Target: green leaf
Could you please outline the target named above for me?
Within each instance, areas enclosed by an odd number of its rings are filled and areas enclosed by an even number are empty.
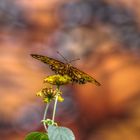
[[[50,125],[48,128],[48,134],[49,140],[75,140],[75,137],[72,131],[69,129],[65,127],[61,127],[55,126]]]
[[[25,140],[49,140],[47,133],[36,132],[32,132],[30,133],[26,136]]]

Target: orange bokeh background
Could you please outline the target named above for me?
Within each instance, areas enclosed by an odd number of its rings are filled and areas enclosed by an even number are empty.
[[[125,139],[130,140],[140,140],[140,135],[139,131],[140,127],[140,113],[139,109],[140,105],[140,8],[140,4],[139,0],[88,0],[72,0],[71,2],[54,0],[49,1],[43,0],[38,1],[34,0],[29,1],[25,0],[1,0],[0,3],[0,87],[0,134],[4,140],[23,140],[26,134],[32,131],[45,131],[40,122],[42,118],[45,105],[40,98],[36,97],[36,92],[42,88],[44,77],[53,73],[47,66],[30,57],[31,53],[46,55],[64,61],[56,52],[58,51],[62,54],[69,60],[80,57],[80,61],[75,61],[72,65],[91,75],[100,82],[102,86],[98,87],[92,84],[79,85],[75,84],[62,87],[64,94],[65,101],[58,104],[56,120],[62,126],[71,128],[76,136],[76,140],[121,140]],[[51,116],[51,107],[48,115]]]

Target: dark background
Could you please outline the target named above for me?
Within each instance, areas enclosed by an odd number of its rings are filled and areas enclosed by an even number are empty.
[[[30,53],[35,53],[49,56],[63,61],[62,57],[55,53],[58,51],[62,54],[69,60],[76,58],[81,58],[73,63],[74,66],[86,72],[96,78],[102,85],[100,88],[92,84],[80,85],[69,85],[62,87],[64,94],[65,101],[58,104],[56,120],[60,125],[68,127],[72,129],[76,136],[76,140],[136,140],[140,140],[140,63],[140,0],[134,0],[73,0],[69,2],[65,0],[39,0],[0,0],[0,135],[0,139],[9,140],[23,140],[26,134],[32,131],[45,131],[40,122],[42,119],[45,105],[40,98],[36,97],[36,92],[40,90],[43,86],[43,77],[54,73],[48,67],[41,63],[30,57]],[[51,116],[51,107],[49,111],[49,116]]]

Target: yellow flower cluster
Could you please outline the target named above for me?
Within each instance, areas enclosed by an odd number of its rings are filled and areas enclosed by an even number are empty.
[[[56,89],[51,88],[53,87],[49,88],[45,88],[41,89],[42,90],[38,92],[37,95],[38,96],[42,97],[44,102],[47,103],[51,102],[51,101],[56,99],[57,95],[58,97],[58,101],[61,102],[65,99],[61,96],[62,94],[63,93],[59,90],[59,86],[71,83],[71,78],[69,76],[65,75],[63,75],[63,76],[58,74],[56,75],[47,76],[44,80],[44,83],[48,83],[54,85],[58,86],[57,87]]]
[[[43,88],[42,90],[37,93],[37,97],[38,96],[42,97],[44,102],[47,103],[52,102],[50,101],[55,100],[56,96],[58,96],[58,100],[59,102],[63,102],[64,100],[65,99],[61,96],[62,94],[62,92],[60,90],[51,88]]]
[[[63,85],[71,83],[71,77],[70,77],[67,75],[63,75],[63,76],[58,74],[56,75],[52,75],[45,78],[44,81],[45,83],[49,83],[50,84],[60,86],[58,85]]]

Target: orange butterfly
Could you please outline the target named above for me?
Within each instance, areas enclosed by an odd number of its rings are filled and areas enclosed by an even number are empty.
[[[92,77],[84,72],[74,67],[69,63],[64,63],[55,59],[51,58],[47,56],[44,56],[36,54],[31,54],[32,57],[45,63],[49,65],[50,69],[56,73],[57,74],[59,74],[63,76],[64,75],[69,75],[67,76],[71,77],[73,83],[75,83],[84,84],[88,82],[93,83],[98,86],[102,85],[96,80]],[[63,56],[62,57],[66,60]]]

